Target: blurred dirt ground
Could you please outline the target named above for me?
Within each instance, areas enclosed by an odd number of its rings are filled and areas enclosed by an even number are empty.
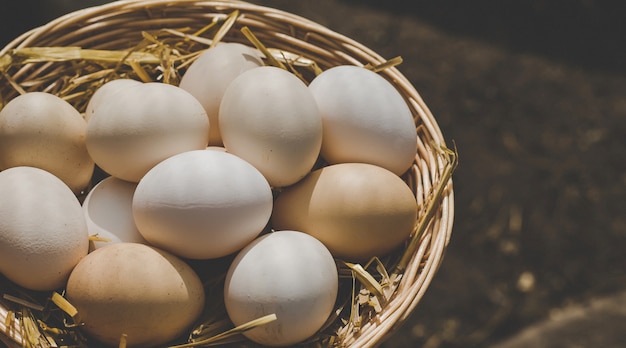
[[[388,58],[402,56],[404,61],[398,68],[409,78],[433,112],[447,140],[457,143],[461,163],[454,176],[456,216],[452,240],[441,268],[412,317],[381,347],[498,347],[620,347],[626,339],[626,106],[625,2],[577,0],[542,1],[432,1],[266,0],[252,2],[271,6],[302,15],[360,42]],[[12,37],[59,15],[99,1],[40,1],[13,2],[0,15],[2,46]]]

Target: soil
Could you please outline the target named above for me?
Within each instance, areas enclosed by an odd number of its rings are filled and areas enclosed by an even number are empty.
[[[413,83],[437,119],[446,139],[457,144],[461,163],[454,175],[455,195],[455,222],[452,240],[438,274],[410,319],[381,347],[500,347],[619,347],[626,336],[626,213],[626,97],[626,88],[625,3],[616,1],[561,0],[499,1],[436,1],[265,0],[252,2],[280,8],[306,17],[360,42],[387,58],[402,56],[403,62],[398,68]],[[18,22],[9,21],[7,12],[2,10],[2,46],[19,33],[88,3],[77,1],[40,2],[41,13],[21,8],[16,0],[10,17],[18,16]]]

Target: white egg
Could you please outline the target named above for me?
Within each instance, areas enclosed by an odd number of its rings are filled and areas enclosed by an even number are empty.
[[[198,150],[187,152],[170,157],[152,168],[141,180],[136,189],[133,200],[133,214],[137,227],[142,235],[149,243],[183,257],[193,259],[208,259],[222,257],[238,251],[255,238],[266,226],[272,211],[273,199],[272,192],[268,182],[258,170],[242,159],[227,152],[211,150]]]
[[[133,197],[137,184],[132,182],[125,181],[112,176],[109,176],[98,183],[87,195],[82,205],[86,220],[89,234],[110,240],[108,241],[98,241],[94,242],[96,248],[113,243],[126,242],[147,243],[138,230],[135,224],[132,212],[132,203]]]
[[[90,99],[86,107],[85,114],[85,120],[89,120],[95,111],[95,110],[99,108],[99,104],[103,101],[114,97],[110,96],[128,87],[133,86],[140,84],[141,82],[136,80],[130,79],[117,79],[109,81],[96,90]]]
[[[265,66],[246,71],[233,80],[225,92],[220,106],[219,115],[222,138],[226,149],[254,165],[267,179],[272,186],[277,187],[288,186],[302,179],[312,168],[318,158],[322,140],[322,121],[314,98],[304,83],[292,73],[276,67]]]
[[[289,346],[303,341],[316,333],[322,326],[333,310],[338,290],[338,276],[335,261],[323,244],[311,236],[298,231],[278,231],[261,236],[244,248],[236,257],[227,272],[224,291],[224,299],[227,313],[236,326],[266,315],[276,314],[277,320],[245,332],[245,336],[258,343],[271,346]]]
[[[0,191],[2,195],[0,202],[0,272],[13,282],[23,287],[34,290],[55,290],[63,287],[73,268],[88,252],[89,242],[86,224],[79,201],[67,185],[51,173],[34,167],[14,167],[0,172]]]
[[[331,164],[351,162],[361,162],[380,166],[400,175],[406,171],[414,161],[417,149],[417,136],[412,114],[405,100],[392,84],[377,73],[362,67],[344,65],[331,68],[314,78],[309,87],[317,102],[323,122],[323,139],[321,151],[322,157]]]
[[[86,143],[89,153],[97,165],[107,173],[124,180],[136,182],[155,165],[168,157],[185,151],[205,149],[208,143],[209,122],[203,107],[192,95],[180,88],[169,84],[153,82],[124,87],[123,93],[114,93],[100,102],[87,123]]]
[[[222,143],[218,118],[219,106],[224,92],[233,79],[243,72],[264,65],[260,52],[254,48],[236,42],[222,42],[202,53],[191,65],[181,79],[179,86],[190,93],[199,100],[205,109],[210,121],[209,145],[221,145]]]

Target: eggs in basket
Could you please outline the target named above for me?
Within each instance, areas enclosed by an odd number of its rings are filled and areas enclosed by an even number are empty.
[[[396,292],[437,202],[424,200],[406,178],[421,175],[414,169],[424,148],[410,103],[380,71],[392,66],[341,64],[321,70],[312,59],[285,51],[271,52],[247,32],[252,45],[222,41],[194,53],[175,79],[148,80],[135,65],[135,74],[102,74],[79,109],[65,97],[48,91],[21,91],[0,107],[0,272],[19,294],[52,293],[52,301],[63,313],[63,332],[71,331],[75,344],[141,347],[169,346],[186,347],[206,345],[236,335],[264,346],[288,346],[318,341],[331,347],[350,321],[353,332],[359,332],[359,317],[379,313]],[[441,195],[452,169],[448,169],[444,182],[426,196]],[[455,157],[440,147],[433,156]],[[386,259],[393,269],[388,273],[380,259]],[[17,316],[6,311],[6,323]],[[373,314],[359,314],[366,306]],[[369,273],[372,264],[379,274]]]

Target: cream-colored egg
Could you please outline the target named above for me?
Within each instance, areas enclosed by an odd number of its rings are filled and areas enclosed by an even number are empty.
[[[222,42],[203,53],[191,64],[181,79],[180,87],[189,92],[201,102],[210,120],[209,145],[221,145],[222,143],[218,118],[219,106],[224,92],[233,79],[243,72],[256,67],[263,66],[262,55],[257,49],[236,42]]]
[[[136,182],[155,165],[168,157],[185,151],[205,149],[208,143],[209,122],[203,107],[192,95],[178,87],[163,83],[151,82],[123,88],[123,93],[115,93],[101,100],[87,123],[86,145],[89,153],[97,165],[109,174],[124,180]]]
[[[62,288],[73,268],[88,252],[89,242],[86,224],[79,201],[69,188],[60,179],[48,172],[34,167],[14,167],[0,172],[0,272],[12,281],[23,287],[34,290],[52,290]]]
[[[182,257],[193,259],[208,259],[222,257],[238,251],[255,238],[267,225],[272,210],[273,198],[271,189],[268,182],[258,170],[242,159],[227,152],[211,150],[199,150],[184,153],[170,157],[151,169],[138,184],[133,200],[133,214],[138,230],[148,242]]]
[[[400,175],[408,169],[414,161],[417,149],[417,136],[412,114],[404,98],[392,84],[377,73],[362,67],[345,65],[331,68],[321,73],[310,83],[309,88],[317,102],[323,122],[323,140],[321,152],[323,158],[331,164],[353,162],[360,162],[378,165]]]
[[[225,92],[219,110],[220,126],[225,149],[249,162],[262,172],[272,186],[279,187],[291,185],[305,176],[312,168],[318,158],[322,140],[322,121],[314,98],[304,83],[292,73],[276,67],[265,66],[246,71],[233,80]]]
[[[116,243],[95,250],[82,259],[73,270],[67,283],[66,295],[70,303],[78,309],[77,320],[80,324],[79,328],[96,340],[109,346],[118,347],[122,334],[126,334],[126,342],[129,347],[161,347],[184,334],[199,317],[204,307],[205,295],[202,283],[191,267],[179,258],[167,252],[140,243]],[[88,346],[98,346],[94,341]]]
[[[18,166],[31,166],[40,168],[50,172],[67,184],[76,195],[89,185],[94,169],[94,163],[87,151],[85,143],[86,123],[79,112],[66,101],[52,94],[41,92],[31,92],[19,96],[13,99],[0,110],[0,170]]]
[[[84,116],[87,121],[91,118],[96,109],[100,108],[99,104],[103,101],[114,97],[111,96],[116,93],[125,89],[126,87],[135,86],[142,82],[136,80],[123,78],[109,81],[104,84],[94,92],[87,105]]]
[[[274,229],[293,229],[309,233],[324,243],[335,257],[355,261],[367,261],[375,256],[381,257],[390,252],[408,238],[415,226],[417,215],[417,203],[411,189],[395,174],[381,167],[362,163],[344,163],[324,167],[313,172],[303,180],[280,193],[276,200],[271,221]]]
[[[109,241],[95,241],[94,243],[96,248],[113,243],[126,242],[147,243],[138,230],[135,224],[132,212],[132,203],[133,197],[137,184],[132,182],[125,181],[112,176],[109,176],[98,183],[87,195],[82,205],[88,229],[89,235],[96,235],[101,238],[107,239]]]
[[[333,310],[338,292],[338,276],[335,261],[324,245],[309,235],[295,231],[278,231],[261,236],[244,248],[236,257],[227,272],[224,291],[224,300],[228,315],[236,326],[266,315],[276,314],[277,320],[243,333],[251,340],[264,345],[273,346],[289,346],[303,341],[316,333],[322,326]]]

